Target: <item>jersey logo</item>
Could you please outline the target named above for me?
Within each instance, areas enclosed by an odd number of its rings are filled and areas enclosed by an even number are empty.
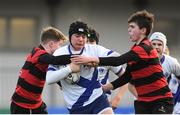
[[[100,73],[103,73],[104,72],[104,68],[100,68],[98,69]]]
[[[87,65],[83,65],[83,69],[85,69],[86,70],[91,68],[91,67]]]
[[[166,113],[164,106],[162,106],[157,110],[164,113]]]

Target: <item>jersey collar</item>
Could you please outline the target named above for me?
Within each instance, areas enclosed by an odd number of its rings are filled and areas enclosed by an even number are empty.
[[[68,50],[71,55],[81,55],[83,52],[85,47],[82,48],[80,52],[81,53],[73,54],[71,50],[72,49],[70,43],[68,46]]]
[[[164,54],[160,60],[161,64],[164,62],[165,58]]]

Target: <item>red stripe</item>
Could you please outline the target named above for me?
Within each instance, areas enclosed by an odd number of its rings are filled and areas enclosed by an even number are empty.
[[[151,65],[146,68],[143,68],[139,70],[132,72],[131,73],[131,74],[134,80],[135,79],[144,78],[145,76],[149,76],[153,74],[158,72],[162,72],[162,67],[159,65]]]
[[[137,53],[139,57],[143,59],[147,59],[151,58],[152,59],[153,58],[157,58],[158,55],[156,50],[155,49],[151,50],[150,55],[148,55],[144,48],[140,47],[141,46],[137,46],[132,49],[132,50]]]
[[[33,86],[44,87],[45,81],[46,80],[41,80],[34,76],[29,73],[29,70],[23,70],[22,68],[22,72],[20,77],[23,78],[24,78],[24,80],[30,84],[35,85]]]
[[[31,55],[28,56],[26,61],[33,62],[31,63],[36,63],[37,62],[37,58],[35,61],[34,57],[33,59]]]
[[[40,102],[36,104],[30,104],[24,103],[16,102],[12,100],[13,102],[19,106],[29,109],[35,109],[41,106],[42,103],[42,99],[41,101],[41,102]]]
[[[32,55],[33,54],[29,55],[28,54],[27,61],[29,61],[33,63],[37,63],[40,55],[47,53],[45,50],[41,50],[40,48],[36,48],[35,50],[39,50],[32,56]]]
[[[172,97],[171,98],[173,97],[171,92],[168,92],[164,95],[162,95],[150,97],[138,97],[138,99],[136,100],[140,101],[144,101],[148,102],[153,101],[159,99]]]
[[[48,64],[41,64],[37,63],[35,66],[40,70],[43,72],[47,72],[48,66]]]
[[[136,88],[136,89],[138,93],[138,95],[148,94],[149,93],[160,89],[166,86],[167,84],[167,82],[165,78],[162,78],[158,80],[157,81],[150,84],[145,85],[137,87]]]
[[[41,102],[42,100],[42,95],[40,94],[35,94],[31,92],[26,91],[26,90],[19,86],[17,86],[16,91],[16,93],[22,97],[23,97],[29,100],[33,100]]]

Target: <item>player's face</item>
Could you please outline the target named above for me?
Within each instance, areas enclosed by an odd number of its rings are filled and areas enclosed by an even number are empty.
[[[140,32],[140,30],[136,23],[129,23],[128,32],[130,36],[130,40],[133,42],[137,42],[139,38]]]
[[[87,43],[90,44],[97,44],[95,40],[93,41],[89,41],[91,40],[87,39]]]
[[[143,29],[140,29],[138,25],[136,23],[132,22],[130,23],[129,24],[128,29],[128,33],[130,36],[130,40],[133,42],[137,42],[143,37],[145,37],[141,35],[143,35]]]
[[[158,40],[152,40],[151,43],[152,47],[157,50],[159,56],[161,57],[163,53],[163,45],[162,41]]]
[[[71,37],[71,43],[74,49],[74,50],[78,51],[82,49],[84,46],[87,40],[87,36],[83,34],[73,34]]]
[[[51,53],[54,53],[56,49],[57,49],[63,45],[65,41],[63,40],[59,40],[61,41],[58,41],[54,42],[56,41],[51,41],[50,43]]]

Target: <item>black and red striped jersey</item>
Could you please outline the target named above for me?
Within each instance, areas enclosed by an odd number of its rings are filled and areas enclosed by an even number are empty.
[[[42,104],[42,94],[43,88],[45,84],[46,77],[46,73],[48,66],[48,64],[66,64],[70,63],[70,55],[57,56],[57,57],[54,56],[46,52],[46,51],[41,45],[38,47],[33,48],[32,52],[28,55],[26,60],[25,63],[20,71],[19,77],[15,91],[12,97],[12,101],[17,104],[17,105],[25,108],[34,109],[38,107]]]
[[[154,49],[152,47],[149,40],[146,38],[142,40],[140,44],[136,45],[133,46],[130,51],[118,57],[104,58],[100,58],[100,65],[110,65],[114,66],[119,65],[126,63],[127,63],[126,71],[123,76],[119,77],[119,78],[112,82],[111,82],[114,87],[115,88],[119,87],[129,82],[131,82],[135,87],[137,91],[138,95],[138,100],[141,101],[152,101],[163,98],[167,98],[172,97],[172,93],[171,93],[166,80],[163,74],[162,67],[160,64],[157,51]]]

